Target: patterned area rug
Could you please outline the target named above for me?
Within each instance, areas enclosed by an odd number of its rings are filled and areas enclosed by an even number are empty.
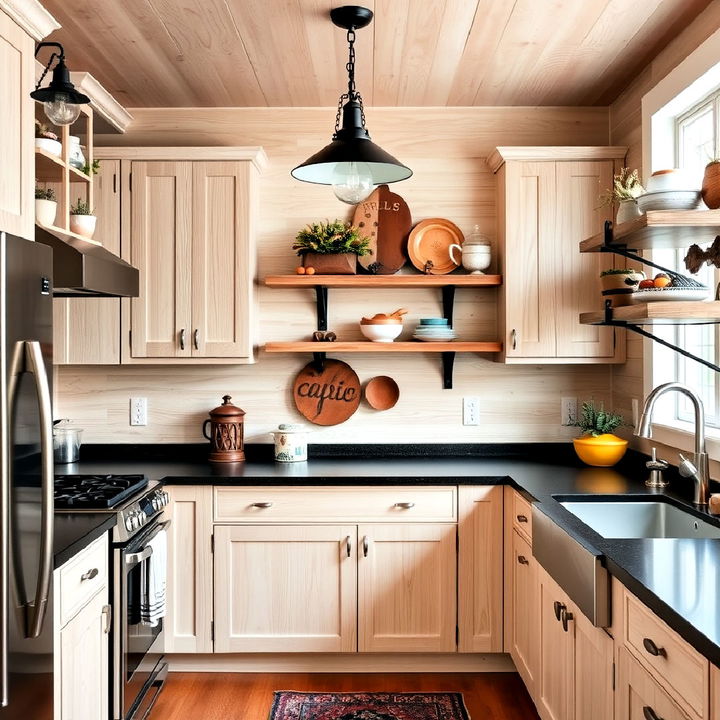
[[[307,693],[287,691],[276,692],[269,720],[470,720],[461,693]]]

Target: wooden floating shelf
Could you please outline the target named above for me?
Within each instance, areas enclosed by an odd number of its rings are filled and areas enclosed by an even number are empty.
[[[35,165],[36,179],[41,182],[61,182],[65,169],[65,164],[61,157],[54,155],[36,147],[35,150]]]
[[[668,325],[681,324],[695,324],[720,323],[720,301],[659,301],[648,303],[612,308],[612,321],[638,325],[664,324]],[[581,313],[580,318],[580,324],[605,324],[605,312]]]
[[[613,227],[611,242],[605,243],[605,233],[601,232],[579,243],[581,252],[598,252],[605,248],[611,250],[614,246],[636,250],[654,248],[672,248],[685,247],[694,243],[709,244],[720,232],[720,210],[691,210],[687,211],[674,210],[650,211],[640,217]]]
[[[340,287],[355,288],[364,288],[373,287],[377,288],[440,287],[450,286],[467,287],[496,287],[502,285],[502,275],[479,275],[465,274],[431,275],[413,274],[377,275],[300,275],[294,274],[267,276],[264,281],[266,286],[271,287],[299,288],[306,287],[321,287],[336,288]]]
[[[263,347],[267,353],[315,353],[320,352],[333,354],[340,353],[373,353],[377,352],[406,353],[451,352],[474,353],[496,353],[502,351],[502,343],[493,341],[483,342],[463,342],[459,341],[443,342],[425,342],[417,341],[381,343],[367,341],[345,342],[340,341],[328,342],[298,341],[300,342],[269,342]]]
[[[103,246],[101,242],[91,239],[56,226],[47,226],[37,223],[37,226],[42,228],[71,244],[73,244],[77,241],[100,247]]]
[[[90,182],[90,177],[80,170],[72,166],[68,167],[70,174],[70,182]]]

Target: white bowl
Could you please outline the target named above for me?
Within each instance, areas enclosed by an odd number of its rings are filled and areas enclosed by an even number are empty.
[[[671,191],[700,190],[700,183],[697,177],[693,178],[689,172],[683,169],[673,169],[665,171],[658,171],[660,174],[653,174],[647,181],[645,188],[647,193],[651,193]]]
[[[360,328],[364,336],[373,342],[380,342],[389,343],[399,336],[402,331],[402,324],[360,324]]]
[[[700,191],[684,190],[679,191],[667,191],[647,193],[637,198],[637,202],[638,206],[643,213],[654,210],[696,210],[701,202],[701,195]]]
[[[59,157],[62,152],[62,146],[61,142],[50,138],[35,138],[35,146],[52,155]]]

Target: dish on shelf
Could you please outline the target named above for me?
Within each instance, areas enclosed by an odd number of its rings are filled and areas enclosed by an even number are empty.
[[[647,181],[646,186],[646,192],[651,193],[675,191],[700,190],[698,182],[694,181],[690,174],[686,170],[674,168],[656,171],[652,175]]]
[[[424,342],[451,342],[457,339],[457,335],[447,336],[439,336],[423,335],[419,336],[417,335],[413,335],[413,339]]]
[[[701,202],[701,195],[700,191],[690,190],[673,190],[669,191],[649,192],[642,195],[636,199],[638,206],[643,213],[655,210],[693,210],[697,209]]]
[[[399,336],[402,331],[402,323],[388,324],[366,324],[360,323],[360,327],[362,334],[372,342],[385,343],[391,343]]]
[[[440,218],[431,218],[422,221],[415,226],[408,237],[408,253],[413,266],[424,273],[439,275],[447,274],[458,268],[459,264],[454,261],[450,252],[451,245],[463,245],[464,239],[463,233],[455,224],[448,220]]]
[[[421,318],[418,326],[448,326],[448,318]]]
[[[630,300],[632,304],[638,304],[650,302],[665,301],[700,301],[708,299],[710,292],[709,288],[665,287],[667,288],[650,288],[636,291],[630,294]]]
[[[56,157],[60,157],[62,152],[62,145],[60,141],[49,138],[40,137],[42,138],[35,138],[35,147],[38,148],[48,154]]]
[[[402,324],[402,316],[409,312],[404,308],[399,308],[399,309],[390,314],[380,313],[375,314],[372,318],[363,317],[360,322],[361,325],[393,325]]]

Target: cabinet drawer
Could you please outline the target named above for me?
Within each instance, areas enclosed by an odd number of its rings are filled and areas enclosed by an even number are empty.
[[[103,587],[107,584],[108,559],[109,550],[107,534],[94,542],[61,567],[58,572],[60,604],[60,622],[62,627]]]
[[[518,491],[513,491],[512,514],[513,527],[528,541],[532,541],[532,506]]]
[[[708,714],[709,682],[709,662],[695,650],[655,615],[633,595],[626,591],[624,595],[623,609],[624,615],[624,643],[628,649],[651,673],[657,682],[663,686],[683,708],[697,718],[706,718]]]
[[[216,487],[214,493],[214,522],[280,522],[297,521],[320,522],[399,522],[456,521],[457,495],[456,487],[394,487],[345,487],[341,488],[311,487],[296,488],[292,487]]]

